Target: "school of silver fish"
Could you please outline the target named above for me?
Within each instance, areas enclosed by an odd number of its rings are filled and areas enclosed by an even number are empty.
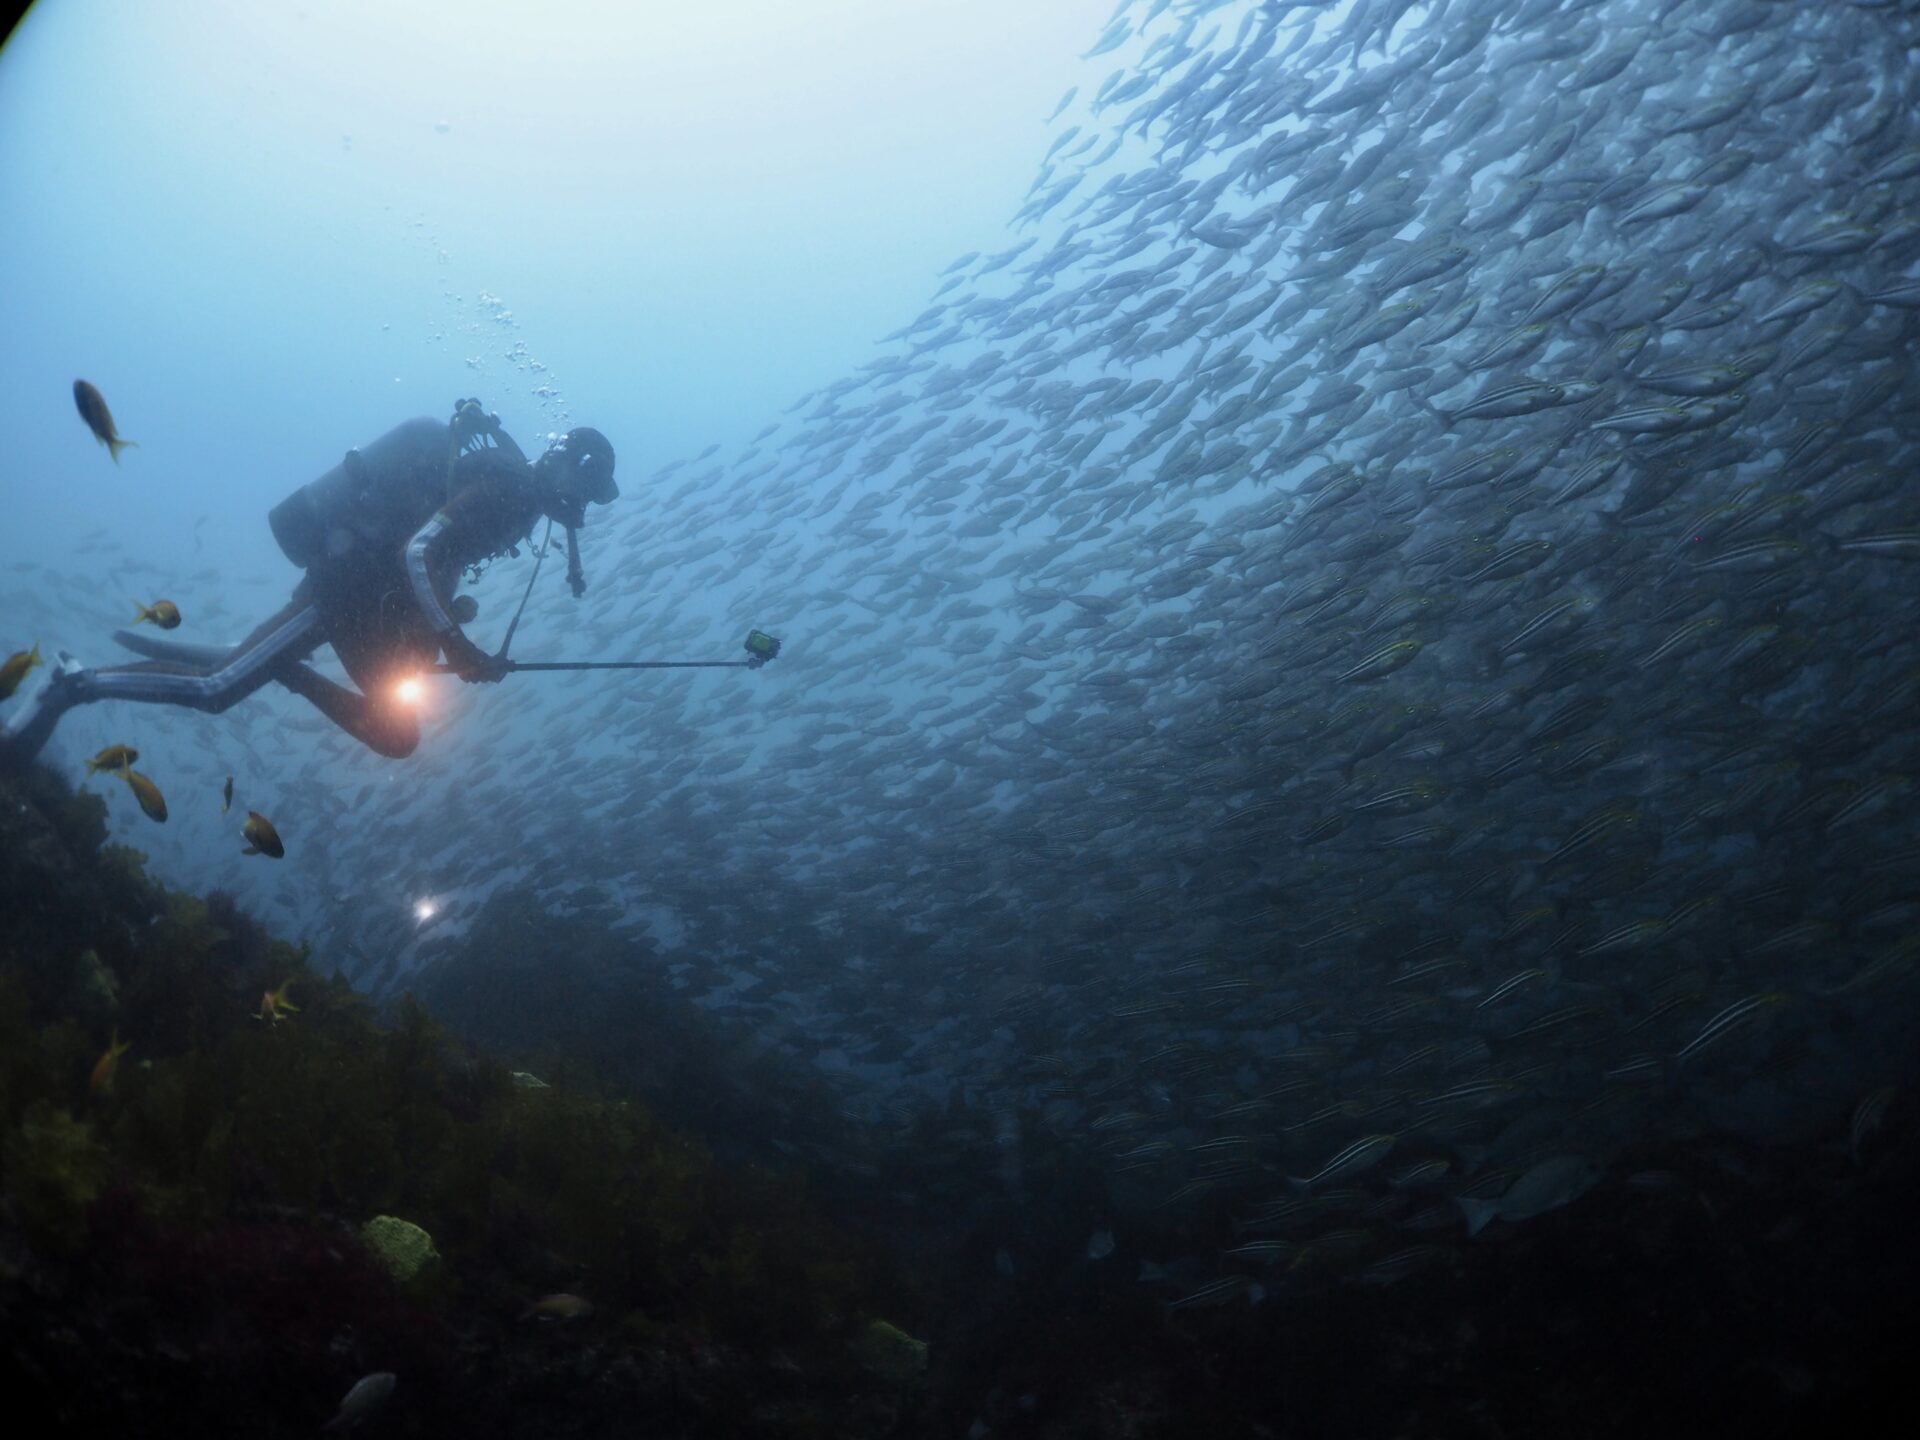
[[[690,997],[831,1078],[859,1120],[903,1129],[958,1088],[990,1123],[951,1142],[991,1166],[1036,1135],[1102,1155],[1114,1193],[1089,1264],[1137,1217],[1220,1216],[1232,1235],[1166,1287],[1178,1306],[1257,1297],[1308,1273],[1386,1282],[1438,1260],[1470,1229],[1493,1236],[1628,1176],[1617,1160],[1651,1135],[1804,1130],[1857,1153],[1913,1013],[1920,910],[1920,483],[1920,277],[1920,7],[1911,0],[1356,0],[1352,5],[1125,0],[1088,54],[1116,68],[1068,97],[1006,249],[962,256],[868,365],[806,398],[737,453],[666,464],[582,540],[596,585],[579,606],[542,590],[526,624],[577,653],[691,653],[759,623],[789,637],[780,665],[753,680],[523,681],[459,699],[404,775],[301,718],[120,718],[113,738],[199,737],[209,793],[243,750],[311,842],[284,917],[375,992],[405,983],[431,947],[395,873],[455,923],[501,882],[611,914]]]

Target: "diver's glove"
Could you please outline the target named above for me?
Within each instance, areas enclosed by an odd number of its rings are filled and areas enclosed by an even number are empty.
[[[489,654],[458,633],[454,632],[442,637],[442,648],[454,673],[467,683],[494,683],[500,680],[514,668],[513,662],[504,657]]]

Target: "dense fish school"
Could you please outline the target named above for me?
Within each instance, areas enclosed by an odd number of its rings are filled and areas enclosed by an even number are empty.
[[[557,655],[697,654],[762,624],[788,638],[780,665],[756,677],[526,680],[456,696],[408,766],[378,761],[298,711],[77,716],[67,754],[133,739],[174,796],[215,794],[226,770],[286,839],[286,862],[236,875],[228,837],[165,864],[254,898],[377,993],[406,984],[498,885],[620,916],[649,968],[837,1085],[847,1114],[887,1132],[922,1123],[959,1091],[973,1120],[945,1144],[1017,1193],[1023,1142],[1038,1134],[1103,1158],[1115,1229],[1183,1215],[1197,1253],[1147,1273],[1172,1304],[1236,1303],[1330,1278],[1387,1282],[1601,1187],[1679,1183],[1619,1163],[1646,1136],[1797,1132],[1870,1148],[1915,1006],[1920,690],[1920,383],[1911,364],[1920,298],[1920,92],[1915,4],[1718,0],[1359,0],[1346,6],[1128,0],[1090,50],[1112,73],[1068,96],[1006,248],[956,259],[929,303],[860,370],[804,399],[739,453],[665,465],[583,543],[594,587],[579,605],[543,582],[525,622]],[[90,581],[47,576],[19,622],[84,649]],[[194,576],[126,564],[126,593],[172,594],[194,615]],[[489,614],[511,612],[517,580],[482,584]]]

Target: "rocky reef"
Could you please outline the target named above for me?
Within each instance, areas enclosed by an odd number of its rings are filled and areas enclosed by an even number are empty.
[[[893,1432],[915,1396],[865,1354],[877,1318],[900,1319],[898,1288],[877,1252],[822,1216],[795,1178],[758,1165],[718,1162],[706,1144],[574,1063],[580,1084],[523,1073],[451,1036],[416,1002],[381,1017],[317,956],[272,937],[225,897],[177,894],[149,878],[139,853],[107,844],[101,801],[39,771],[0,781],[0,1321],[16,1403],[70,1434],[312,1436],[361,1376],[397,1377],[368,1434],[874,1436]]]

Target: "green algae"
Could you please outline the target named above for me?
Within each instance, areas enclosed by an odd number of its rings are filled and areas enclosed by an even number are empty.
[[[403,1286],[410,1285],[442,1259],[428,1231],[413,1223],[395,1216],[381,1215],[373,1217],[362,1226],[359,1233],[364,1244],[381,1266]]]
[[[74,1248],[87,1237],[87,1211],[104,1187],[111,1163],[108,1151],[96,1140],[88,1123],[42,1099],[28,1107],[0,1150],[0,1169],[28,1237],[56,1252]]]

